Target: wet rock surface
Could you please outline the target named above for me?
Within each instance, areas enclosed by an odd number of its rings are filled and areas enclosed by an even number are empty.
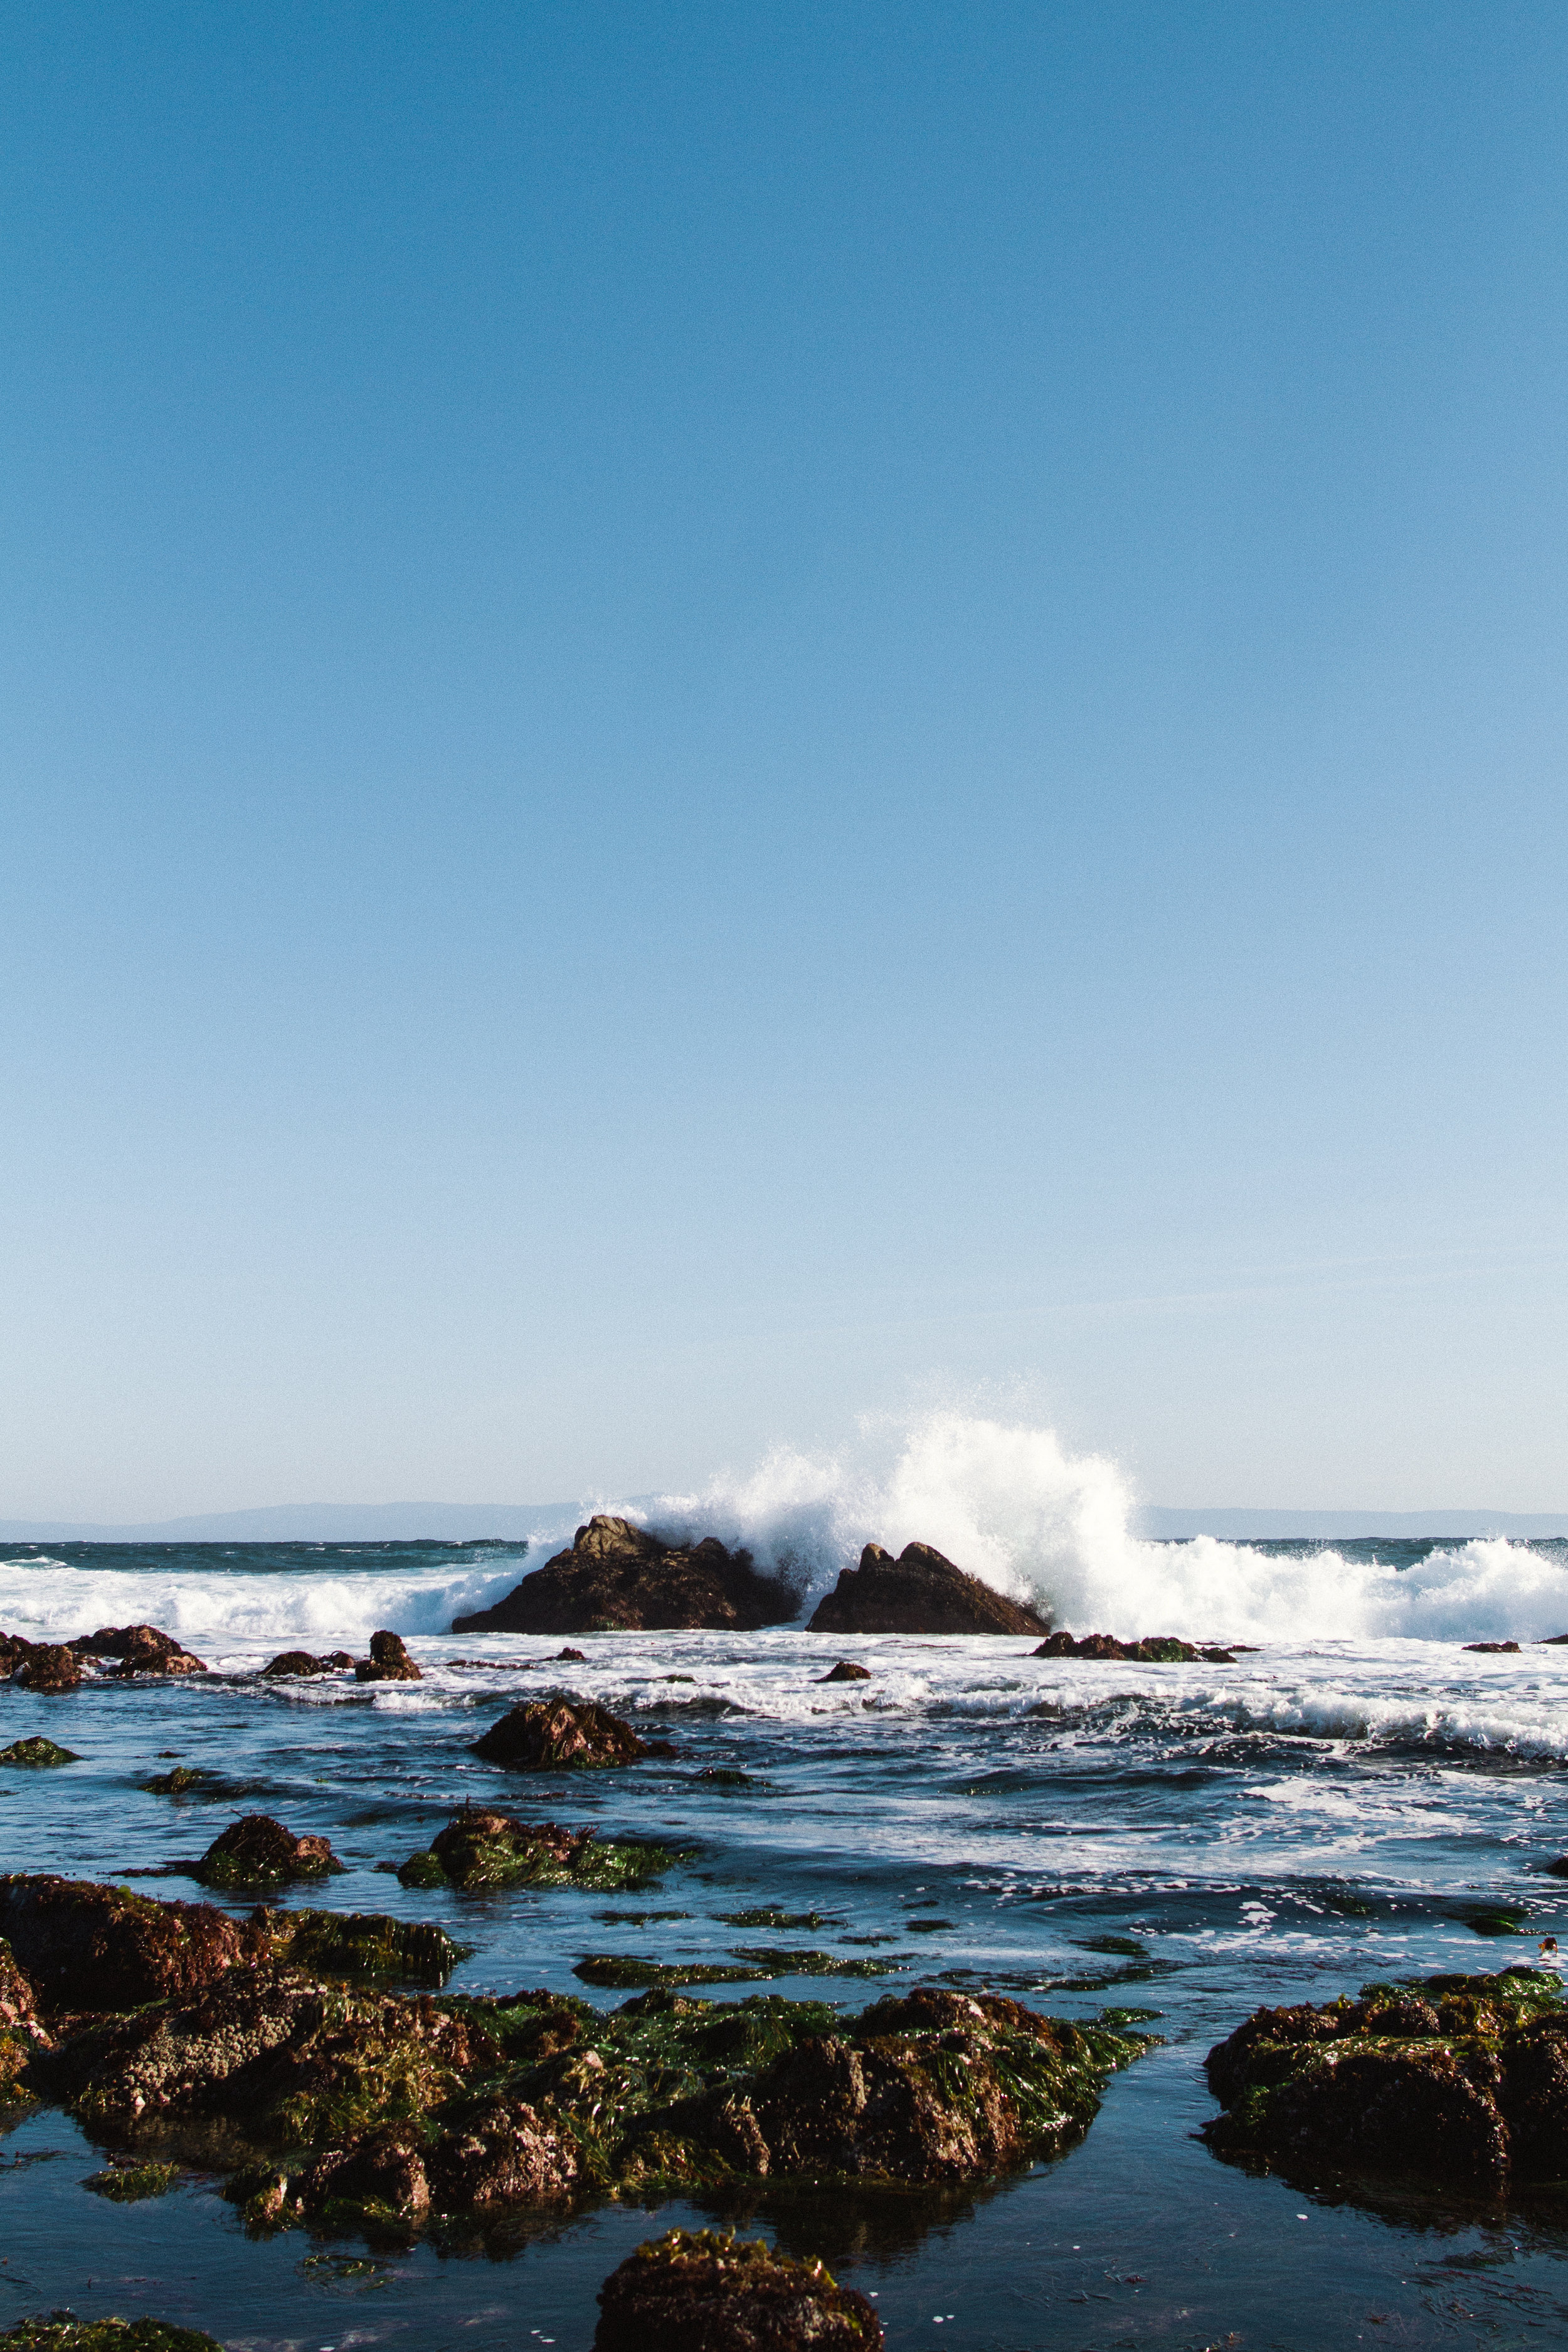
[[[222,2345],[205,2333],[170,2326],[147,2316],[128,2320],[114,2316],[85,2321],[66,2311],[21,2320],[0,2336],[0,2352],[223,2352]]]
[[[1217,1664],[1236,1663],[1236,1652],[1225,1646],[1195,1644],[1171,1635],[1147,1636],[1128,1643],[1100,1633],[1076,1639],[1064,1629],[1053,1632],[1032,1654],[1037,1656],[1149,1663],[1205,1662]]]
[[[714,2232],[673,2231],[662,2239],[641,2246],[608,2277],[598,2296],[600,2315],[593,2352],[877,2352],[884,2338],[874,2305],[859,2292],[840,2288],[822,2264],[777,2253],[765,2241],[742,2242]]]
[[[833,1591],[820,1601],[806,1628],[813,1633],[892,1634],[1016,1634],[1046,1633],[1049,1621],[966,1573],[929,1545],[911,1543],[895,1559],[879,1545],[867,1544],[857,1568],[843,1570]]]
[[[0,1751],[0,1766],[25,1769],[50,1769],[81,1760],[76,1753],[42,1736],[18,1739]]]
[[[226,1828],[207,1849],[195,1873],[205,1884],[220,1891],[258,1888],[342,1872],[343,1868],[324,1836],[298,1836],[274,1819],[261,1813],[244,1816]]]
[[[539,1770],[610,1769],[628,1764],[651,1754],[669,1752],[667,1743],[647,1743],[623,1720],[595,1703],[556,1696],[514,1706],[472,1746],[474,1755],[512,1769]]]
[[[17,1685],[41,1695],[61,1695],[77,1690],[82,1680],[81,1662],[72,1647],[58,1644],[30,1644],[18,1656],[11,1676]]]
[[[172,1635],[152,1624],[139,1623],[126,1626],[101,1628],[92,1634],[77,1637],[69,1646],[79,1655],[118,1662],[109,1671],[119,1677],[129,1678],[140,1675],[205,1675],[207,1667]]]
[[[593,1828],[568,1830],[550,1822],[530,1824],[498,1811],[469,1810],[455,1816],[426,1852],[413,1855],[397,1869],[400,1884],[422,1887],[455,1886],[465,1891],[481,1891],[515,1885],[576,1885],[598,1892],[636,1889],[673,1866],[676,1857],[669,1850],[648,1843],[599,1840]]]
[[[327,1675],[337,1670],[328,1659],[302,1650],[292,1650],[277,1654],[261,1670],[262,1679],[301,1679]]]
[[[825,1675],[818,1679],[825,1684],[842,1684],[870,1680],[871,1676],[868,1669],[856,1663],[848,1661],[839,1661]]]
[[[180,2132],[201,2135],[209,2162],[224,2131],[231,2193],[253,2225],[358,2229],[405,2236],[428,2225],[481,2231],[507,2215],[605,2196],[659,2196],[757,2180],[911,2186],[979,2181],[1065,2147],[1091,2120],[1106,2074],[1141,2053],[1141,2037],[1046,2019],[1008,2000],[930,1990],[879,2002],[851,2021],[824,2003],[763,1997],[726,2005],[651,1991],[607,2014],[542,1990],[495,2000],[398,1996],[328,1972],[306,1919],[259,1911],[242,1929],[205,1906],[162,1905],[65,1881],[0,1882],[38,2029],[26,2039],[25,2090],[68,2105],[87,2128],[136,2158],[178,2157]],[[111,1920],[121,1947],[140,1937],[141,1958],[121,1969],[110,2001],[100,1931]]]
[[[698,1629],[747,1631],[794,1621],[799,1603],[788,1586],[758,1572],[748,1551],[732,1552],[712,1537],[694,1546],[670,1546],[623,1518],[601,1515],[577,1529],[572,1549],[558,1554],[489,1610],[455,1619],[452,1632],[497,1632],[551,1634],[602,1630]]]
[[[409,1655],[403,1639],[394,1632],[383,1629],[371,1635],[369,1660],[355,1661],[353,1671],[358,1682],[416,1681],[423,1679],[421,1670]]]
[[[1568,2175],[1568,2011],[1556,1976],[1521,1967],[1492,1975],[1444,1975],[1363,1988],[1357,2000],[1258,2011],[1207,2056],[1209,2084],[1226,2111],[1205,2127],[1204,2137],[1222,2156],[1263,2158],[1283,2169],[1338,2169],[1396,2177],[1467,2191],[1496,2191]]]

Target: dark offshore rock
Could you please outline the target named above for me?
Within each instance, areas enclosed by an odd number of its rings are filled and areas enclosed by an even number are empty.
[[[0,1630],[0,1676],[9,1677],[37,1645],[29,1638]]]
[[[0,1765],[26,1769],[48,1769],[81,1760],[77,1754],[40,1735],[16,1741],[0,1751]]]
[[[515,1706],[472,1746],[472,1751],[486,1760],[516,1769],[606,1769],[625,1765],[664,1748],[664,1743],[645,1743],[629,1725],[595,1703],[554,1696]]]
[[[393,1631],[382,1630],[373,1633],[370,1643],[371,1658],[355,1662],[353,1672],[358,1682],[391,1681],[411,1681],[422,1679],[422,1671],[411,1658],[401,1637]]]
[[[221,1890],[262,1887],[343,1871],[345,1866],[335,1857],[326,1838],[313,1835],[298,1836],[270,1816],[253,1814],[237,1820],[224,1830],[206,1850],[195,1874],[207,1885]]]
[[[1518,1641],[1483,1641],[1462,1645],[1467,1653],[1494,1654],[1520,1654],[1521,1646]]]
[[[1048,1621],[961,1570],[929,1545],[911,1543],[895,1559],[880,1545],[867,1544],[858,1568],[843,1570],[834,1590],[820,1601],[806,1630],[833,1633],[1004,1634],[1039,1633],[1048,1630]]]
[[[302,1650],[293,1650],[278,1654],[261,1669],[261,1677],[271,1679],[306,1678],[328,1675],[335,1670],[333,1665],[326,1659]]]
[[[856,1663],[848,1661],[839,1661],[824,1675],[818,1679],[825,1684],[843,1684],[872,1679],[868,1669]]]
[[[468,1810],[453,1817],[426,1852],[411,1856],[396,1872],[401,1884],[419,1887],[456,1886],[465,1891],[482,1891],[520,1884],[581,1886],[601,1893],[638,1886],[671,1867],[676,1857],[663,1847],[639,1843],[598,1840],[593,1829],[566,1830],[550,1822],[531,1824],[496,1811]]]
[[[1205,2126],[1205,2137],[1223,2156],[1263,2156],[1286,2169],[1326,2168],[1419,2178],[1465,2190],[1494,2190],[1568,2174],[1568,2011],[1556,1976],[1520,1967],[1493,1975],[1450,1975],[1364,1987],[1358,2000],[1258,2011],[1208,2055],[1209,2084],[1226,2112]]]
[[[244,1956],[246,1944],[237,1926],[211,1904],[159,1903],[120,1888],[45,1875],[0,1876],[0,1931],[41,2003],[51,2010],[96,2011],[121,2009],[187,1994],[218,1978]]]
[[[115,2316],[83,2322],[68,2311],[23,2319],[0,2336],[0,2352],[224,2352],[221,2345],[208,2335],[142,2316],[130,2321]]]
[[[82,1680],[80,1661],[69,1646],[54,1644],[31,1645],[13,1671],[13,1682],[39,1695],[60,1695],[78,1689]]]
[[[69,1646],[80,1655],[115,1658],[119,1663],[110,1672],[123,1678],[142,1675],[192,1675],[207,1673],[206,1666],[170,1634],[152,1625],[141,1623],[120,1627],[102,1627],[91,1635],[77,1637]]]
[[[601,2314],[592,2352],[879,2352],[883,2333],[874,2305],[859,2292],[840,2288],[820,2263],[787,2258],[761,2240],[745,2242],[715,2232],[672,2231],[660,2240],[643,2244],[610,2275],[598,2294]]]
[[[1147,1636],[1128,1643],[1107,1634],[1091,1634],[1076,1641],[1065,1629],[1052,1633],[1032,1654],[1042,1657],[1075,1657],[1083,1659],[1153,1663],[1204,1661],[1209,1663],[1235,1663],[1235,1654],[1230,1648],[1194,1644],[1173,1636]]]
[[[452,1632],[499,1632],[552,1634],[598,1630],[752,1630],[794,1620],[798,1599],[784,1582],[761,1575],[747,1550],[730,1551],[713,1537],[692,1546],[670,1546],[623,1518],[599,1515],[576,1531],[574,1545],[523,1579],[504,1599],[489,1610],[455,1619]]]

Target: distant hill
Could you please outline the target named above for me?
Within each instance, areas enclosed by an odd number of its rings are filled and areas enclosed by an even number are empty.
[[[1568,1511],[1552,1514],[1521,1514],[1500,1511],[1447,1510],[1408,1512],[1221,1507],[1188,1509],[1149,1505],[1133,1514],[1133,1532],[1147,1538],[1168,1539],[1207,1534],[1231,1541],[1310,1539],[1469,1538],[1501,1535],[1525,1539],[1568,1535]]]
[[[517,1540],[591,1507],[574,1504],[481,1506],[414,1502],[363,1506],[330,1504],[281,1506],[132,1525],[0,1521],[0,1542],[241,1542],[466,1540],[486,1538]]]

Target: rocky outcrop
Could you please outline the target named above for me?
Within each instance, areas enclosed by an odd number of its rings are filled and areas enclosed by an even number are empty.
[[[62,1695],[78,1689],[82,1680],[80,1661],[70,1646],[55,1644],[31,1644],[21,1656],[11,1675],[16,1684],[38,1695]]]
[[[868,1669],[854,1662],[839,1661],[825,1675],[818,1678],[822,1684],[844,1684],[869,1680],[871,1676]]]
[[[216,1980],[244,1956],[247,1948],[239,1927],[211,1904],[159,1903],[119,1888],[47,1875],[0,1876],[0,1931],[41,2005],[60,2011],[121,2010],[188,1994]]]
[[[880,1546],[867,1544],[857,1568],[843,1570],[833,1591],[823,1598],[809,1622],[807,1631],[836,1633],[983,1634],[1042,1633],[1049,1622],[961,1570],[929,1545],[911,1543],[895,1559]]]
[[[37,1645],[29,1638],[0,1630],[0,1677],[10,1677],[26,1656]]]
[[[616,2196],[685,2195],[749,2184],[955,2185],[995,2176],[1066,2147],[1089,2124],[1107,2073],[1141,2054],[1142,2037],[1044,2018],[1008,2000],[923,1990],[846,2020],[826,2004],[760,1998],[724,2006],[654,1990],[607,2014],[542,1990],[500,1999],[401,1998],[317,1966],[354,1921],[260,1911],[242,1929],[206,1906],[155,1904],[58,1880],[0,1881],[0,1919],[31,1937],[18,1952],[46,2035],[28,2046],[26,2089],[67,2104],[88,2128],[115,2137],[173,2130],[230,2131],[259,2154],[229,2184],[251,2224],[410,2233],[434,2223],[482,2228],[510,2213]],[[401,1923],[364,1919],[346,1941],[373,1948]],[[54,1896],[75,1906],[38,1925]]]
[[[335,1671],[326,1659],[302,1650],[292,1650],[278,1654],[260,1670],[263,1679],[309,1678],[325,1675]]]
[[[371,1636],[369,1659],[355,1662],[353,1670],[358,1682],[412,1681],[422,1679],[422,1671],[411,1658],[401,1637],[393,1631],[380,1630]]]
[[[511,1769],[547,1770],[616,1768],[658,1752],[670,1753],[667,1743],[645,1743],[630,1726],[596,1703],[556,1696],[516,1706],[471,1747],[474,1754]]]
[[[129,2321],[116,2316],[84,2321],[65,2311],[20,2321],[0,2336],[0,2352],[224,2352],[220,2344],[205,2333],[172,2326],[146,2316]]]
[[[222,1891],[247,1891],[342,1872],[345,1866],[335,1857],[326,1837],[295,1834],[272,1817],[256,1813],[233,1822],[208,1847],[195,1873],[207,1885]]]
[[[1481,1641],[1462,1645],[1466,1652],[1494,1654],[1521,1654],[1521,1645],[1516,1640],[1500,1641]]]
[[[596,1892],[630,1890],[670,1869],[676,1858],[668,1850],[647,1843],[598,1840],[593,1829],[566,1830],[552,1823],[530,1824],[496,1811],[468,1810],[455,1816],[426,1852],[413,1855],[396,1871],[400,1883],[409,1887],[452,1887],[477,1892],[516,1885],[577,1885]]]
[[[1472,2192],[1562,2178],[1568,2147],[1568,2011],[1556,1976],[1523,1968],[1488,1976],[1441,1975],[1398,1984],[1369,1984],[1356,2000],[1258,2011],[1207,2056],[1209,2084],[1226,2112],[1205,2127],[1208,2143],[1225,2157],[1264,2158],[1285,2170],[1337,2170],[1401,2176]]]
[[[491,1609],[455,1619],[453,1633],[486,1632],[560,1634],[598,1630],[752,1630],[789,1622],[797,1614],[798,1600],[784,1582],[761,1575],[746,1550],[731,1551],[712,1537],[692,1546],[672,1546],[623,1518],[600,1516],[577,1529],[573,1547],[532,1572]]]
[[[119,1677],[205,1674],[209,1669],[173,1636],[151,1624],[141,1623],[120,1627],[102,1627],[90,1635],[77,1637],[69,1646],[79,1655],[112,1658],[119,1663],[109,1671]]]
[[[862,2293],[839,2287],[821,2263],[785,2257],[761,2240],[747,2242],[707,2231],[696,2234],[675,2229],[661,2240],[642,2245],[608,2277],[598,2296],[600,2317],[592,2352],[879,2352],[884,2337],[875,2307]]]
[[[1173,1636],[1151,1636],[1127,1643],[1107,1634],[1092,1634],[1076,1640],[1063,1629],[1051,1633],[1032,1654],[1039,1657],[1148,1663],[1203,1662],[1229,1664],[1237,1662],[1234,1651],[1215,1645],[1197,1645]]]
[[[17,1740],[0,1751],[0,1766],[26,1769],[50,1769],[80,1760],[77,1754],[41,1736]]]

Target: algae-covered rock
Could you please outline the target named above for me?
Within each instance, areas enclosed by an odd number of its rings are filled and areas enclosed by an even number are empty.
[[[1358,2000],[1257,2011],[1207,2056],[1209,2084],[1226,2111],[1205,2127],[1205,2137],[1222,2156],[1261,2156],[1279,2165],[1398,2175],[1473,2191],[1568,2176],[1568,2009],[1556,1976],[1521,1967],[1492,1975],[1446,1975],[1364,1987]]]
[[[178,2167],[169,2162],[121,2162],[83,2179],[81,2187],[113,2202],[140,2202],[167,2194],[178,2179]]]
[[[605,1988],[626,1990],[660,1986],[673,1987],[727,1982],[760,1982],[781,1977],[868,1979],[901,1971],[909,1964],[903,1959],[863,1957],[843,1958],[814,1949],[763,1947],[736,1948],[731,1964],[721,1962],[661,1963],[626,1956],[589,1956],[572,1970],[580,1980]]]
[[[707,2231],[696,2233],[677,2230],[639,2248],[607,2278],[598,2296],[601,2314],[592,2352],[878,2352],[884,2339],[876,2310],[865,2294],[839,2287],[821,2263],[787,2258],[761,2240],[747,2242]]]
[[[0,1751],[0,1765],[24,1769],[49,1769],[81,1760],[76,1753],[42,1736],[16,1740]]]
[[[616,1768],[655,1752],[625,1721],[595,1703],[554,1696],[513,1707],[472,1746],[472,1753],[511,1769],[542,1770]]]
[[[347,1913],[313,1909],[262,1911],[253,1916],[252,1927],[265,1928],[272,1958],[287,1966],[314,1973],[361,1978],[410,1979],[438,1988],[446,1983],[468,1949],[433,1923],[395,1919],[388,1915]]]
[[[426,1852],[412,1856],[396,1872],[401,1883],[411,1887],[455,1886],[465,1891],[482,1891],[521,1884],[581,1886],[593,1892],[611,1892],[638,1888],[673,1866],[676,1857],[666,1848],[639,1842],[599,1840],[592,1829],[567,1830],[552,1823],[529,1824],[496,1811],[467,1811],[454,1817]]]
[[[56,2311],[47,2315],[22,2320],[0,2336],[0,2352],[224,2352],[220,2343],[204,2332],[174,2326],[145,2316],[130,2321],[113,2316],[83,2322],[68,2311]]]
[[[393,1631],[380,1630],[371,1636],[369,1659],[355,1662],[353,1672],[358,1682],[412,1681],[422,1679],[422,1671],[410,1656],[401,1637]]]
[[[204,1789],[216,1787],[220,1782],[222,1776],[209,1769],[177,1766],[167,1773],[152,1777],[143,1785],[149,1793],[175,1796]]]
[[[108,2011],[183,1995],[216,1980],[244,1955],[245,1942],[236,1924],[210,1904],[159,1903],[124,1888],[95,1885],[48,1874],[0,1876],[0,1930],[40,2003],[50,2009]]]
[[[254,1813],[231,1823],[208,1847],[195,1872],[205,1884],[220,1890],[245,1890],[342,1872],[345,1866],[334,1856],[326,1837],[295,1834],[271,1817]]]

